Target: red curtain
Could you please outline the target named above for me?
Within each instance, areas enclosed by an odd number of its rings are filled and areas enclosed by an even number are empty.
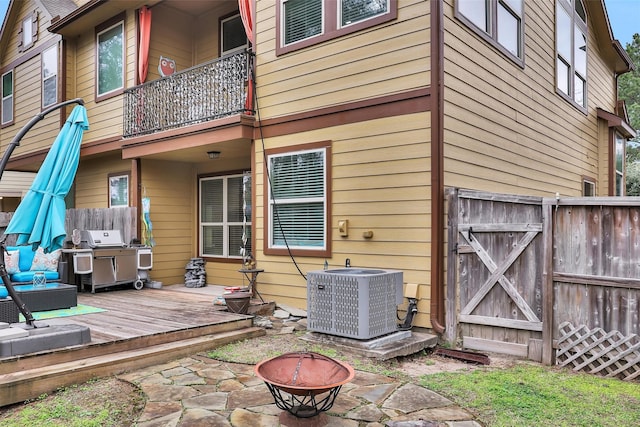
[[[252,45],[255,43],[253,31],[253,0],[238,0],[239,4],[239,9],[242,21],[244,25],[245,31],[248,39]]]
[[[238,0],[240,14],[247,37],[252,47],[255,43],[255,38],[253,20],[253,11],[254,5],[253,0]],[[253,92],[254,92],[252,75],[253,71],[251,66],[248,83],[247,98],[245,102],[245,109],[248,114],[253,108]]]
[[[138,83],[141,84],[145,82],[148,70],[148,59],[151,24],[151,10],[144,5],[139,11],[139,24],[140,34],[139,41],[140,43],[138,53]]]

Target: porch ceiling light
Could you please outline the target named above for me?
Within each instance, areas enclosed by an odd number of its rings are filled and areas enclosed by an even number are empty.
[[[214,160],[219,158],[221,154],[221,152],[219,151],[209,151],[207,152],[209,159]]]

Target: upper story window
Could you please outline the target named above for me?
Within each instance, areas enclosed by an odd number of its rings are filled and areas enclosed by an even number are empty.
[[[120,21],[103,29],[98,29],[97,36],[97,59],[96,63],[97,81],[97,97],[107,95],[124,88],[124,58],[125,54],[124,37],[124,21]]]
[[[37,14],[35,11],[29,15],[22,20],[19,30],[18,35],[18,50],[21,52],[26,50],[33,46],[37,39],[38,31],[38,25]]]
[[[41,56],[42,76],[42,107],[44,108],[57,103],[58,95],[58,82],[57,78],[58,74],[58,46],[54,44],[54,46],[44,51]]]
[[[456,0],[455,15],[471,29],[523,67],[524,65],[524,0]]]
[[[586,12],[582,0],[557,0],[556,5],[556,68],[557,92],[585,111],[587,104],[586,82],[587,78],[587,35]]]
[[[274,254],[287,254],[289,249],[299,254],[318,255],[326,255],[330,250],[328,194],[330,194],[328,177],[330,150],[328,143],[286,152],[272,153],[268,155],[268,168],[270,187],[268,193],[268,246],[264,251]]]
[[[229,54],[241,51],[248,47],[248,42],[243,24],[239,13],[235,15],[222,19],[220,25],[221,55]]]
[[[13,79],[13,70],[12,70],[2,75],[2,119],[1,123],[4,125],[13,121],[14,92]]]
[[[392,20],[397,17],[397,0],[279,0],[277,4],[276,24],[278,29],[277,54],[282,54],[318,43]]]

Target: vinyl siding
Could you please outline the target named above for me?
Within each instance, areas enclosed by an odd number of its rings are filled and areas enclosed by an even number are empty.
[[[95,91],[96,81],[95,66],[96,38],[95,31],[90,31],[78,38],[75,47],[75,52],[69,55],[68,61],[76,61],[68,66],[71,75],[75,77],[76,96],[84,99],[90,124],[90,129],[84,133],[83,142],[87,142],[121,136],[122,130],[123,95],[113,96],[99,102],[95,102]],[[135,46],[136,36],[135,17],[132,11],[127,11],[125,22],[125,88],[133,85],[135,81]]]
[[[153,250],[154,266],[150,273],[151,279],[160,281],[167,285],[184,283],[185,266],[194,255],[194,245],[195,213],[197,202],[195,195],[195,177],[193,165],[185,163],[150,160],[142,160],[141,195],[150,198],[150,216],[153,227],[153,235],[156,245]]]
[[[7,48],[0,56],[0,66],[5,72],[10,71],[4,67],[17,60],[18,64],[13,68],[14,76],[14,124],[3,128],[0,132],[0,144],[4,150],[21,128],[42,110],[41,55],[37,52],[43,45],[52,46],[60,37],[50,33],[45,29],[49,24],[49,19],[36,2],[32,1],[15,2],[13,7],[18,9],[15,20],[7,20],[3,35],[8,39]],[[60,117],[59,113],[52,113],[37,123],[22,139],[19,147],[14,150],[12,157],[40,150],[48,149],[60,128],[59,123]],[[18,52],[18,30],[22,24],[22,20],[36,10],[38,16],[38,34],[33,46],[22,52]],[[63,82],[59,81],[59,87]]]
[[[555,93],[555,12],[553,2],[525,3],[525,69],[520,68],[472,32],[453,16],[453,1],[446,1],[445,7],[445,185],[482,190],[531,195],[548,195],[558,193],[569,196],[580,196],[582,189],[582,175],[602,177],[598,169],[608,153],[603,151],[596,116],[596,106],[614,111],[613,73],[600,57],[593,31],[588,32],[588,112],[587,116]]]
[[[82,159],[79,165],[75,180],[75,207],[79,209],[84,208],[107,208],[109,204],[108,193],[108,174],[115,172],[129,172],[131,168],[131,160],[122,160],[118,154],[108,156],[91,159]]]
[[[429,289],[430,217],[431,213],[430,192],[430,113],[416,113],[327,128],[265,140],[265,149],[269,149],[327,140],[332,140],[332,215],[331,222],[332,256],[327,259],[330,268],[344,267],[346,258],[350,258],[352,266],[371,268],[382,268],[403,270],[404,282],[420,283],[420,314],[416,319],[416,325],[428,327]],[[263,250],[264,223],[268,220],[263,217],[266,192],[263,183],[263,155],[261,145],[256,143],[257,155],[256,176],[256,250],[260,267],[266,270],[259,278],[261,292],[264,297],[302,308],[306,307],[306,283],[288,256],[265,256]],[[302,272],[322,269],[325,259],[317,257],[296,257],[296,261]],[[349,237],[338,236],[337,222],[342,219],[349,219]],[[362,232],[372,230],[375,236],[371,239],[363,239]]]
[[[275,2],[268,0],[258,0],[258,19],[257,93],[263,119],[275,117],[390,94],[427,86],[430,80],[429,65],[429,2],[420,0],[398,0],[398,16],[396,20],[280,56],[276,56]]]

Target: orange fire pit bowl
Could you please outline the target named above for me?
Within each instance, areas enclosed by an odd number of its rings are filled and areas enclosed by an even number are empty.
[[[312,417],[330,409],[334,402],[341,387],[353,379],[355,375],[353,368],[347,364],[313,352],[295,352],[284,354],[258,363],[254,369],[256,375],[263,380],[272,394],[278,407],[300,418],[307,418]]]

